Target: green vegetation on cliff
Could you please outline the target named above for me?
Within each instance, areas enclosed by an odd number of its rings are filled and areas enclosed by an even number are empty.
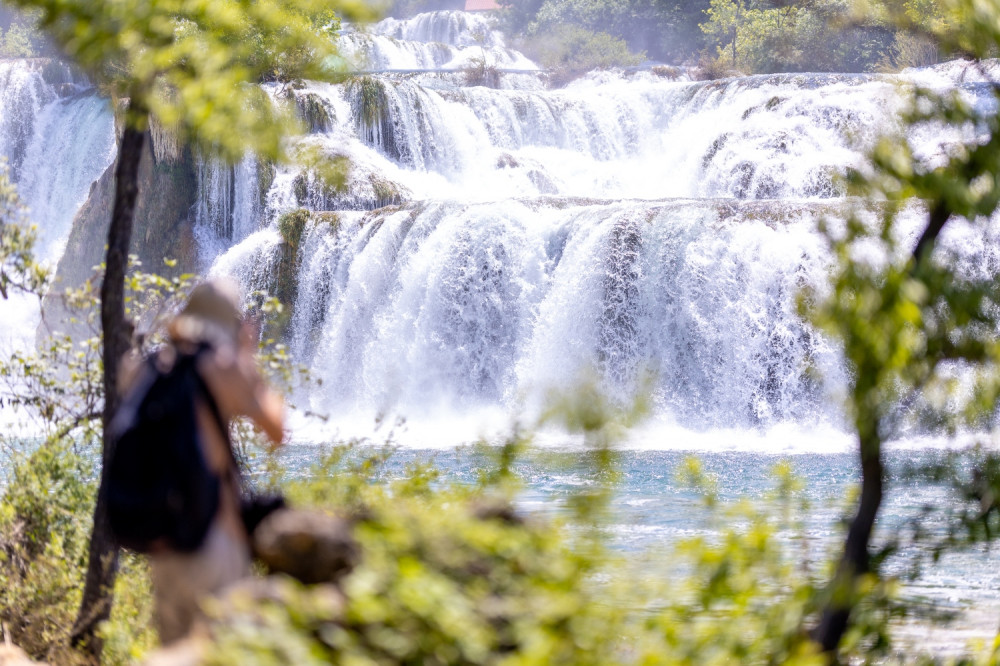
[[[580,44],[575,58],[582,63],[593,62],[593,66],[625,66],[643,57],[675,64],[701,64],[703,76],[730,72],[754,73],[788,71],[862,72],[933,64],[962,51],[947,48],[947,44],[935,36],[942,27],[954,23],[948,2],[873,0],[867,4],[830,0],[668,0],[660,3],[647,0],[501,0],[500,21],[506,32],[542,65],[559,68],[560,62],[548,54],[567,50],[572,42]],[[579,36],[586,32],[592,35],[581,45]]]

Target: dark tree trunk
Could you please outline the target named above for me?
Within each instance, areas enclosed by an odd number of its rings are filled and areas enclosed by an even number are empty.
[[[914,265],[917,266],[929,256],[938,237],[951,215],[951,212],[945,203],[938,201],[931,209],[928,224],[918,240],[913,252]]]
[[[138,169],[145,133],[136,127],[136,111],[132,108],[121,140],[116,168],[116,185],[113,209],[108,235],[105,272],[101,288],[101,321],[103,336],[104,396],[101,482],[96,502],[85,585],[80,608],[71,635],[71,643],[86,650],[99,660],[102,646],[96,632],[99,624],[110,617],[113,587],[118,565],[118,550],[109,530],[105,492],[107,463],[114,454],[109,426],[119,402],[117,379],[120,359],[128,352],[131,342],[131,324],[126,320],[124,305],[124,283],[138,189]]]
[[[830,597],[824,609],[819,624],[812,630],[812,638],[818,642],[825,653],[834,655],[849,625],[849,616],[854,603],[856,577],[868,573],[870,565],[869,545],[875,521],[883,498],[884,480],[884,470],[881,455],[881,441],[878,435],[870,434],[859,441],[862,470],[862,490],[857,514],[851,522],[840,563],[829,591]],[[911,273],[917,273],[923,262],[928,261],[937,239],[952,214],[948,205],[941,200],[931,203],[928,222],[915,247],[912,256]],[[867,429],[868,433],[878,433],[878,423],[871,423]]]
[[[813,637],[825,653],[834,653],[847,629],[850,612],[854,601],[854,587],[857,577],[869,571],[869,544],[874,525],[883,497],[884,470],[881,458],[881,443],[877,441],[861,442],[862,490],[857,512],[849,528],[841,561],[829,591],[831,597],[824,609],[819,623],[813,632]]]

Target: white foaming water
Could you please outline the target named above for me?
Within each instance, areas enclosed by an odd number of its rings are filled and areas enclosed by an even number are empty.
[[[208,266],[219,253],[234,244],[238,244],[260,228],[260,223],[265,217],[259,182],[259,166],[256,159],[248,157],[233,166],[214,160],[200,160],[197,173],[199,188],[193,213],[196,234],[199,239],[202,263]]]
[[[434,11],[420,14],[410,19],[387,18],[367,28],[370,34],[390,37],[397,40],[424,43],[441,43],[461,47],[474,46],[501,47],[505,46],[502,34],[494,30],[492,21],[484,15],[465,12],[445,11]]]
[[[493,29],[489,20],[484,16],[454,11],[439,11],[421,14],[411,19],[403,20],[389,18],[360,31],[348,26],[340,42],[342,53],[360,69],[371,71],[400,70],[457,70],[469,67],[480,61],[487,65],[514,70],[538,70],[537,66],[519,52],[506,48],[501,33]]]
[[[43,78],[40,66],[35,63],[18,60],[0,60],[0,124],[0,155],[4,156],[15,180],[19,173],[24,154],[34,132],[34,122],[41,109],[56,98],[56,91]]]
[[[338,213],[305,231],[298,253],[298,291],[291,328],[291,349],[324,384],[303,390],[297,401],[308,411],[333,415],[339,427],[404,414],[415,437],[452,443],[501,430],[509,413],[536,414],[552,390],[566,390],[593,375],[610,394],[623,401],[641,378],[652,376],[653,424],[636,442],[638,447],[828,451],[846,449],[838,396],[847,382],[840,354],[797,314],[796,297],[805,287],[823,293],[830,261],[814,228],[820,217],[842,218],[848,208],[837,175],[863,164],[863,154],[880,134],[900,130],[894,114],[903,105],[899,84],[962,85],[974,102],[980,99],[969,64],[954,64],[892,77],[857,75],[771,75],[697,83],[611,73],[588,77],[561,90],[469,87],[453,76],[365,76],[337,86],[311,85],[291,93],[312,131],[306,142],[353,163],[347,192],[330,192],[310,175],[279,167],[249,229],[273,227],[278,214],[299,206]],[[449,68],[457,49],[505,49],[486,24],[462,14],[440,12],[404,21],[390,20],[345,37],[348,49],[364,48],[380,68]],[[221,256],[212,271],[238,275],[248,288],[265,287],[276,271],[279,237],[260,231]],[[956,262],[972,273],[995,261],[997,240],[957,229],[950,232]],[[940,159],[945,144],[968,136],[915,136],[928,160]],[[234,171],[222,179],[232,191],[260,186],[256,175]],[[240,234],[217,233],[235,244]]]
[[[53,267],[61,255],[76,212],[86,199],[91,185],[113,161],[115,151],[112,113],[109,102],[96,94],[85,81],[61,63],[45,60],[1,60],[0,65],[0,157],[7,157],[11,177],[27,210],[28,221],[38,226],[39,235],[35,251],[36,257]],[[5,351],[26,346],[32,342],[39,317],[37,299],[16,296],[0,303],[4,315],[0,324],[0,348]]]
[[[109,102],[94,94],[85,92],[53,101],[42,110],[35,121],[35,131],[26,151],[18,182],[20,195],[27,206],[29,219],[39,226],[39,257],[54,263],[60,256],[76,212],[86,199],[90,187],[114,159],[115,151],[112,116]]]

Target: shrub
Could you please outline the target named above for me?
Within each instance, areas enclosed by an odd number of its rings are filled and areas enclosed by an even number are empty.
[[[525,52],[545,68],[552,70],[551,79],[555,85],[563,85],[591,70],[638,65],[645,58],[644,54],[634,54],[630,52],[625,41],[602,32],[593,32],[584,28],[568,25],[562,25],[535,34],[524,45]]]
[[[283,241],[291,247],[294,252],[298,250],[305,227],[310,219],[310,214],[308,210],[302,209],[297,209],[281,215],[278,220],[278,229]]]
[[[940,60],[940,52],[939,45],[931,39],[925,36],[912,34],[900,31],[896,36],[890,52],[891,58],[887,61],[891,69],[902,69],[910,67],[922,67],[937,64]]]
[[[476,57],[471,60],[469,66],[463,70],[463,76],[465,84],[469,86],[482,86],[492,88],[500,88],[501,73],[495,64],[490,64],[486,57]]]

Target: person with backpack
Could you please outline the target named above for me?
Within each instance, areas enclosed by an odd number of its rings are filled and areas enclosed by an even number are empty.
[[[232,418],[249,417],[277,447],[283,439],[283,401],[265,384],[255,364],[256,336],[252,326],[242,320],[238,287],[229,280],[211,280],[196,287],[181,312],[168,324],[169,344],[124,375],[125,397],[112,425],[116,443],[108,486],[109,517],[113,532],[123,546],[149,555],[154,597],[154,618],[163,645],[185,637],[197,622],[201,600],[250,574],[251,550],[249,534],[241,513],[241,483],[228,432]]]

